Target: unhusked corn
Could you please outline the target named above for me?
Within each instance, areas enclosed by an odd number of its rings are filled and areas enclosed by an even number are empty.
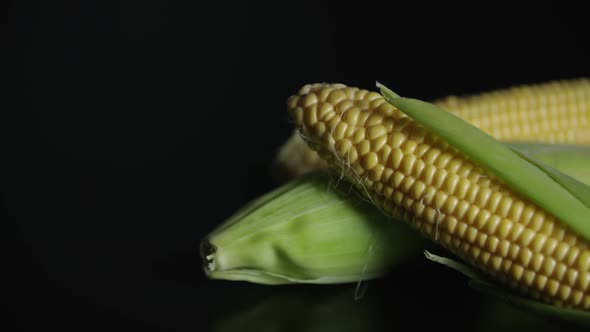
[[[380,94],[338,84],[314,84],[305,86],[288,101],[289,112],[299,130],[309,139],[309,145],[317,151],[321,157],[359,187],[363,193],[387,214],[398,217],[409,223],[427,237],[441,244],[459,256],[504,283],[532,297],[559,305],[590,310],[590,250],[588,242],[574,233],[548,213],[514,191],[468,159],[461,153],[386,102]],[[333,133],[343,122],[348,128],[338,137]],[[329,117],[324,115],[333,112]]]
[[[524,85],[465,96],[450,96],[434,101],[435,105],[453,113],[499,140],[518,142],[530,142],[561,143],[590,145],[590,78],[581,78],[536,84]],[[275,162],[288,174],[295,176],[326,167],[325,161],[313,150],[309,149],[298,133],[294,133],[280,149]],[[334,128],[334,139],[341,139],[353,129],[348,125],[360,115],[355,111],[344,113],[343,121]],[[324,103],[320,112],[325,120],[328,113],[332,117],[335,113],[332,104]],[[387,113],[387,107],[383,106],[378,111]],[[377,127],[372,130],[372,135],[378,135],[375,131],[381,129]],[[375,143],[384,143],[383,139]],[[361,137],[360,133],[355,137]]]

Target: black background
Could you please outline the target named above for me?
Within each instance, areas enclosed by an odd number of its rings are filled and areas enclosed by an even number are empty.
[[[368,283],[367,295],[359,302],[352,302],[353,285],[326,287],[270,287],[205,279],[196,249],[200,239],[241,205],[276,186],[268,172],[275,151],[292,130],[285,109],[286,98],[304,84],[327,80],[371,89],[377,79],[403,95],[426,99],[529,83],[590,75],[586,11],[569,5],[543,4],[519,8],[491,2],[456,5],[389,1],[386,5],[366,2],[336,3],[275,2],[267,4],[185,1],[125,1],[114,4],[86,1],[68,3],[18,1],[6,7],[8,30],[8,84],[2,109],[7,132],[2,189],[10,243],[5,266],[9,278],[9,315],[21,331],[41,325],[49,330],[145,329],[194,331],[263,328],[252,325],[253,320],[292,331],[340,323],[347,329],[372,330],[416,327],[465,328],[474,322],[486,322],[490,328],[502,323],[487,316],[481,295],[468,290],[456,273],[420,260],[394,272],[391,277]],[[256,310],[263,317],[225,325],[248,310]],[[344,312],[325,300],[344,293]],[[309,323],[310,310],[325,319]],[[352,318],[351,324],[333,318]]]

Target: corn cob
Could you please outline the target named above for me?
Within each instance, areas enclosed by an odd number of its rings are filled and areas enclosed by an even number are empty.
[[[539,84],[517,86],[470,96],[450,96],[434,101],[434,104],[453,113],[499,140],[505,141],[526,142],[567,143],[571,144],[590,145],[590,78],[582,78],[569,80],[555,81]],[[298,133],[294,132],[280,149],[276,157],[275,165],[285,177],[294,177],[315,170],[325,168],[328,164],[314,151],[309,149]]]
[[[426,236],[498,280],[534,298],[561,306],[590,310],[590,256],[589,243],[540,207],[513,190],[438,137],[388,103],[377,93],[337,84],[315,84],[306,86],[289,99],[288,106],[291,117],[312,148],[335,169],[358,186],[374,204],[387,214],[404,220]]]

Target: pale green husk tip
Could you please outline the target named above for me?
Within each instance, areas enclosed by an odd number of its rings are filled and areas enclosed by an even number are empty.
[[[230,218],[201,242],[201,254],[206,275],[213,279],[238,280],[266,284],[311,283],[323,284],[354,282],[383,276],[395,264],[419,253],[426,241],[402,223],[391,220],[369,204],[360,200],[349,183],[320,172],[306,175],[287,184],[254,201]]]

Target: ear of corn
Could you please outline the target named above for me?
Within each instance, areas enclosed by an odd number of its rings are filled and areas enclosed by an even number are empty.
[[[390,98],[397,108],[386,102],[380,94],[339,85],[315,84],[304,87],[289,100],[289,111],[295,123],[314,149],[335,169],[357,185],[373,203],[389,215],[398,217],[420,230],[422,234],[440,244],[489,275],[529,296],[562,306],[590,310],[590,255],[587,225],[589,212],[582,195],[584,191],[580,183],[565,178],[542,164],[536,165],[498,144],[492,139],[481,133],[440,116],[447,113],[429,104],[404,98]],[[491,160],[476,149],[476,145],[483,142],[485,152],[496,154]],[[447,132],[450,127],[469,134],[469,138]],[[398,108],[412,112],[417,121],[402,113]],[[429,113],[430,119],[421,118],[423,112]],[[507,172],[514,167],[516,173]]]
[[[247,281],[264,284],[307,283],[335,283],[354,282],[381,276],[397,263],[419,253],[425,242],[408,227],[400,223],[391,223],[387,218],[367,202],[361,201],[349,184],[343,181],[339,182],[320,172],[308,174],[282,186],[251,203],[206,237],[201,243],[201,253],[205,263],[205,272],[210,278]]]
[[[590,79],[582,78],[519,86],[487,92],[478,95],[464,96],[451,96],[432,102],[437,106],[451,112],[499,140],[507,142],[530,142],[563,143],[583,145],[590,145]],[[290,178],[314,170],[326,168],[326,163],[316,152],[308,147],[298,133],[294,132],[290,138],[280,148],[275,161],[275,169],[280,170],[281,178]]]

